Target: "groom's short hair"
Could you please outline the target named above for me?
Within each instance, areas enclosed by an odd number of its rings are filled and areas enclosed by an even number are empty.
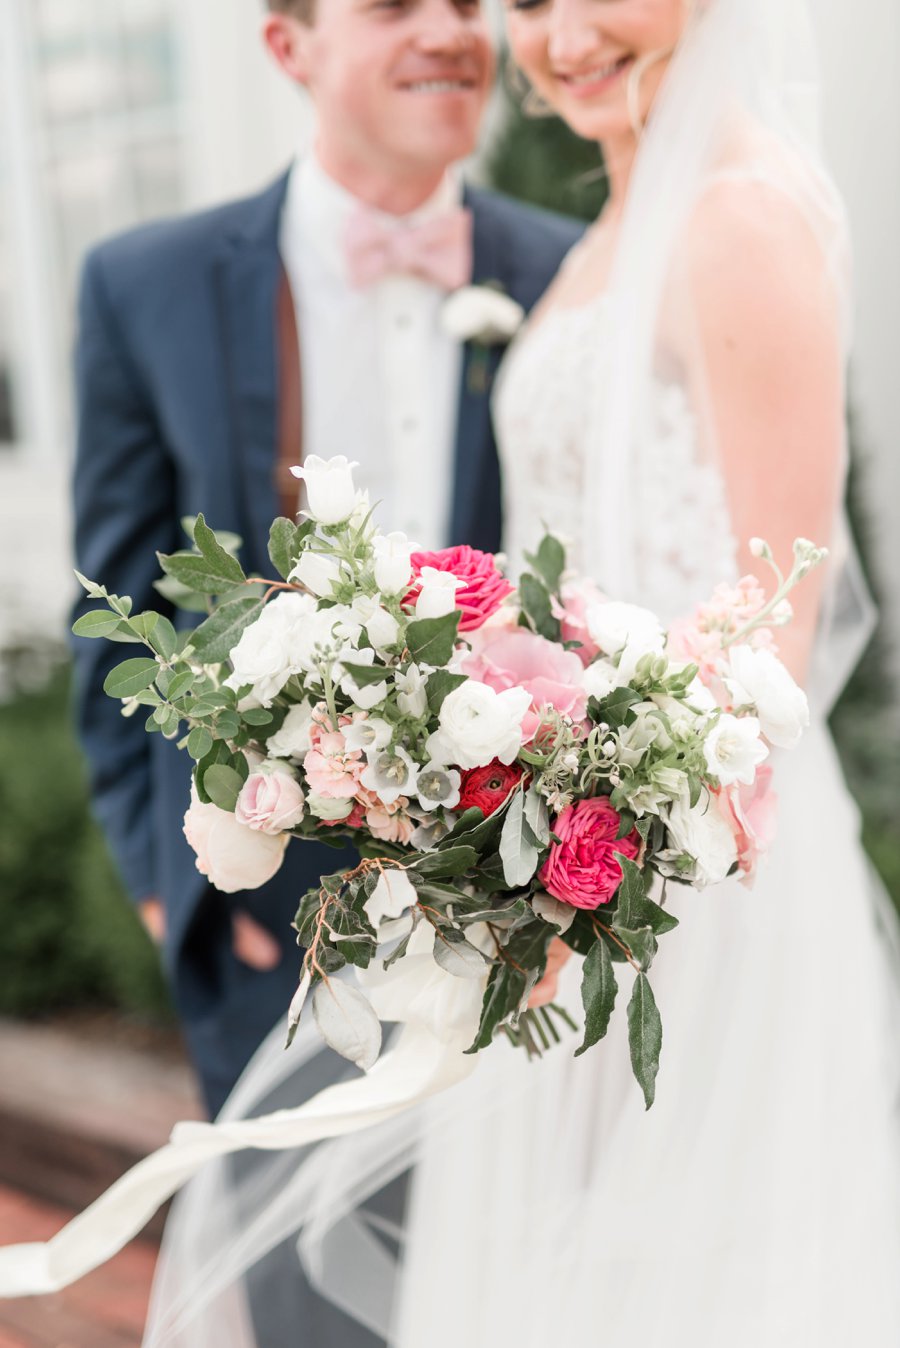
[[[305,23],[311,22],[314,17],[316,0],[267,0],[268,8],[274,12],[292,14]]]

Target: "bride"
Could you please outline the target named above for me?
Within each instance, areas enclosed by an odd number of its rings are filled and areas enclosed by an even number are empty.
[[[866,619],[840,517],[846,458],[844,372],[849,332],[849,265],[842,207],[815,147],[810,56],[800,0],[507,0],[511,52],[538,94],[582,136],[601,142],[611,187],[610,200],[511,350],[494,405],[505,465],[507,550],[514,560],[537,541],[543,523],[570,537],[574,561],[612,593],[674,618],[689,611],[720,580],[758,569],[746,540],[761,535],[785,561],[798,534],[831,544],[830,575],[803,588],[781,651],[812,692],[813,724],[800,750],[776,769],[780,835],[752,893],[735,883],[706,896],[682,890],[674,903],[684,923],[669,939],[654,981],[667,1034],[654,1109],[646,1115],[615,1032],[609,1046],[576,1063],[564,1048],[531,1065],[497,1044],[468,1081],[414,1112],[303,1156],[266,1157],[237,1183],[223,1163],[192,1183],[170,1229],[146,1344],[247,1345],[253,1338],[235,1317],[237,1277],[262,1254],[299,1229],[301,1258],[314,1284],[393,1348],[534,1348],[549,1342],[605,1348],[797,1348],[887,1348],[900,1340],[896,1071],[890,1055],[889,984],[855,815],[823,719],[860,646]],[[262,1051],[232,1103],[231,1115],[256,1111],[267,1090],[295,1066],[277,1047]],[[405,1221],[391,1225],[367,1207],[372,1195],[410,1166],[413,1173]],[[560,998],[578,998],[574,960],[561,974]]]

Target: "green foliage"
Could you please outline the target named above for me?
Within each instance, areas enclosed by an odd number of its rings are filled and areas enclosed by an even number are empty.
[[[22,693],[0,708],[0,923],[0,1014],[26,1016],[86,1007],[110,1008],[152,1020],[167,1020],[171,1014],[157,954],[121,888],[102,839],[89,814],[86,785],[80,754],[71,733],[67,672],[62,670],[39,692]]]

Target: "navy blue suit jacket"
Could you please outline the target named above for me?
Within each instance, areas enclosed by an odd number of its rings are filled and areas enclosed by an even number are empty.
[[[172,552],[187,544],[179,520],[202,511],[212,527],[241,535],[245,569],[268,574],[268,527],[278,511],[274,473],[278,416],[276,302],[282,271],[277,239],[287,175],[258,196],[185,218],[142,227],[98,246],[86,259],[82,280],[76,365],[79,418],[74,486],[77,566],[83,573],[143,607],[167,608],[152,586],[160,574],[155,551]],[[107,670],[128,652],[99,641],[74,641],[78,725],[89,762],[94,807],[128,888],[136,899],[161,894],[167,909],[166,957],[189,1038],[200,1022],[220,1025],[229,996],[215,953],[228,945],[228,898],[210,895],[181,831],[191,764],[173,744],[143,731],[143,716],[127,719],[101,689]],[[577,224],[485,191],[466,192],[474,217],[474,282],[496,280],[528,311],[544,291],[581,229]],[[471,361],[485,356],[467,349],[460,389],[451,541],[496,551],[500,541],[500,477],[490,418],[488,388],[502,352],[491,350],[485,378],[470,378]],[[287,942],[298,898],[322,873],[339,868],[341,857],[323,844],[290,846],[284,868],[266,888],[236,900]],[[298,968],[294,957],[288,972],[247,993],[262,1020],[251,1029],[244,1008],[218,1048],[235,1061],[214,1068],[206,1059],[217,1051],[195,1038],[197,1065],[221,1079],[236,1075],[266,1025],[274,1023]]]

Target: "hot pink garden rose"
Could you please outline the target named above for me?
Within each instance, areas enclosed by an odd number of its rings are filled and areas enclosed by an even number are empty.
[[[184,819],[184,834],[195,852],[197,869],[220,891],[229,893],[258,888],[274,876],[281,866],[289,839],[288,833],[276,836],[250,828],[238,821],[235,815],[212,804],[201,803],[192,785],[191,802]]]
[[[564,809],[553,824],[553,832],[561,841],[551,847],[550,854],[540,873],[541,883],[553,897],[576,908],[591,910],[611,901],[623,877],[618,858],[636,859],[642,842],[635,829],[622,839],[616,840],[621,818],[606,796],[578,801]]]
[[[303,817],[304,794],[299,784],[290,771],[279,768],[269,771],[255,771],[250,774],[238,797],[234,813],[238,822],[256,830],[271,834],[279,834],[298,825]]]
[[[467,632],[478,629],[489,616],[498,610],[507,596],[512,593],[514,588],[498,569],[493,555],[463,545],[435,552],[416,552],[411,557],[414,585],[403,601],[406,606],[414,604],[419,592],[418,578],[423,568],[429,567],[439,571],[451,573],[464,584],[456,591],[455,604],[461,610],[460,631]]]
[[[563,650],[560,646],[522,628],[487,632],[474,639],[472,654],[462,663],[463,672],[497,692],[519,686],[531,693],[532,703],[522,722],[523,744],[533,739],[541,725],[540,709],[549,705],[578,723],[586,715],[587,693],[582,685],[583,667],[577,654]]]

